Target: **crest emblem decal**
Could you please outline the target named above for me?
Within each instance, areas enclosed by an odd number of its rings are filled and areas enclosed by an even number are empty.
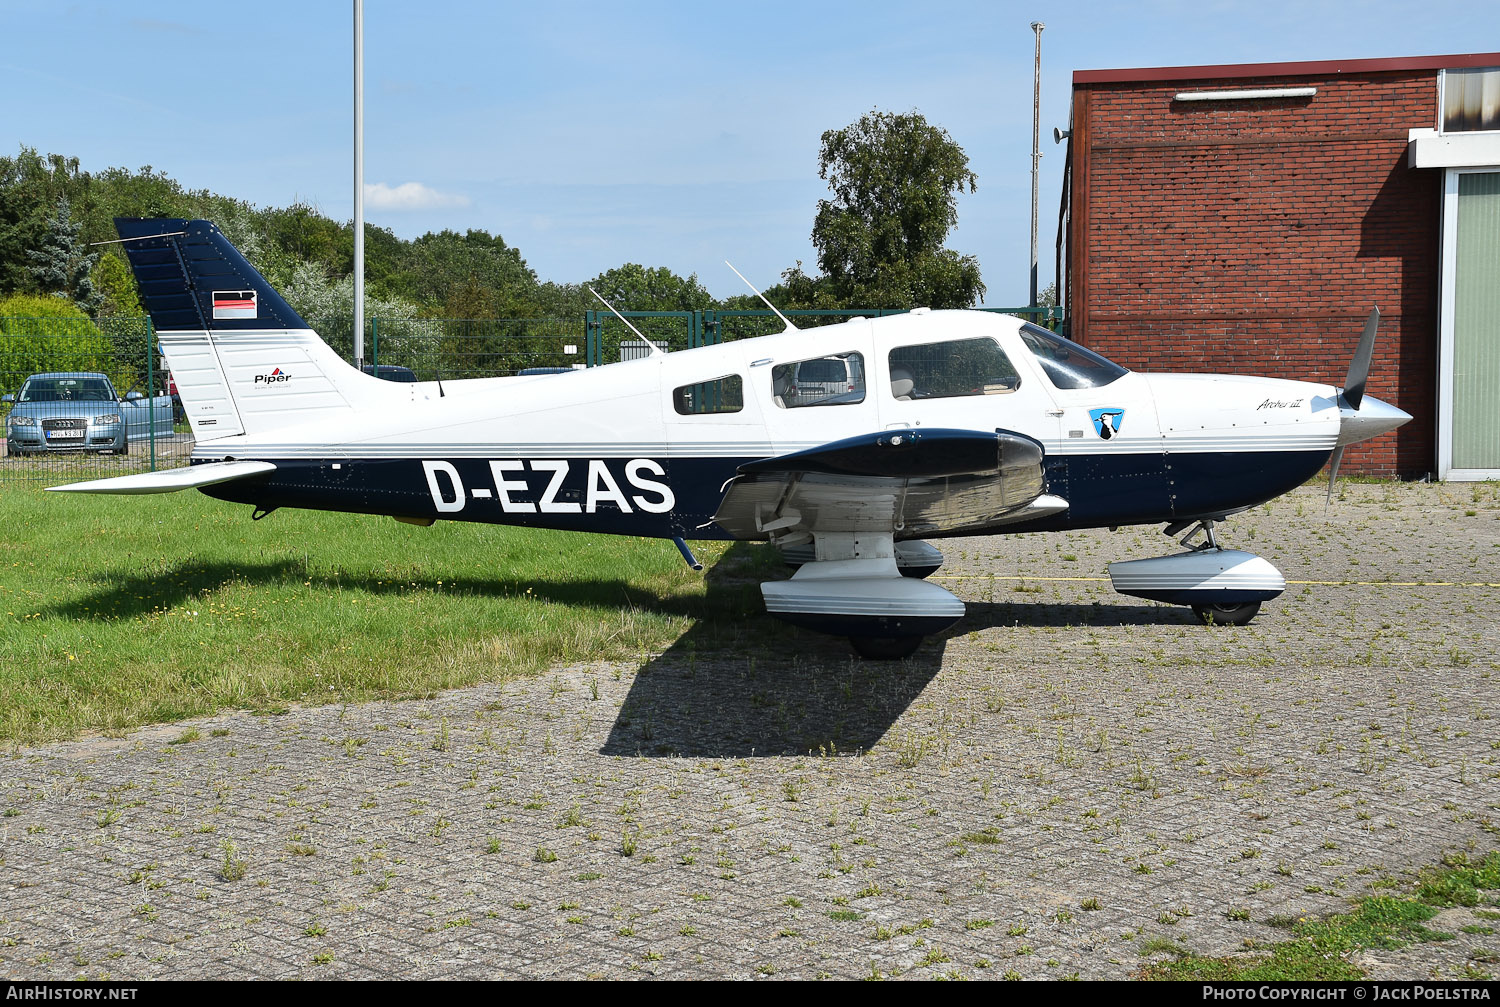
[[[1124,409],[1118,408],[1099,408],[1090,410],[1090,415],[1097,435],[1102,439],[1108,440],[1118,435],[1123,424]]]

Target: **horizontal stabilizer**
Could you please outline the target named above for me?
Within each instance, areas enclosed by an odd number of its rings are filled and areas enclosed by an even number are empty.
[[[238,460],[202,464],[162,471],[137,474],[50,487],[49,491],[128,495],[164,493],[207,486],[274,472],[277,467],[271,462],[248,460]]]

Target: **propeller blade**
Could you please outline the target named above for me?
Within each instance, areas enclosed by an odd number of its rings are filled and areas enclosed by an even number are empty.
[[[1373,355],[1374,343],[1380,315],[1378,307],[1373,307],[1368,317],[1359,343],[1350,365],[1343,389],[1343,395],[1351,409],[1358,410],[1366,389],[1368,375]]]
[[[1329,485],[1327,497],[1325,501],[1325,507],[1331,504],[1333,494],[1339,469],[1344,451],[1344,446],[1339,446],[1333,451],[1330,462]]]

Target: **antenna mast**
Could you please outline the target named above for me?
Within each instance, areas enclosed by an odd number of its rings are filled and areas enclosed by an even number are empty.
[[[764,295],[761,291],[748,281],[729,261],[725,259],[725,264],[736,274],[785,325],[785,331],[799,331],[780,310],[775,307]]]
[[[661,349],[644,335],[640,331],[593,288],[589,286],[588,291],[602,303],[634,333],[645,343],[649,354],[653,355],[664,353]]]

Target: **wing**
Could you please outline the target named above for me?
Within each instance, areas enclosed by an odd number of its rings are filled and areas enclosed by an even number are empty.
[[[207,486],[266,474],[275,471],[276,466],[271,462],[248,460],[236,460],[201,464],[155,472],[149,472],[70,484],[47,488],[52,491],[126,495],[163,493]]]
[[[806,451],[741,465],[713,520],[733,537],[793,543],[820,532],[884,533],[902,539],[982,529],[1029,519],[1066,509],[1066,501],[1045,494],[1042,445],[1027,436],[1002,430],[902,429],[849,438]]]

